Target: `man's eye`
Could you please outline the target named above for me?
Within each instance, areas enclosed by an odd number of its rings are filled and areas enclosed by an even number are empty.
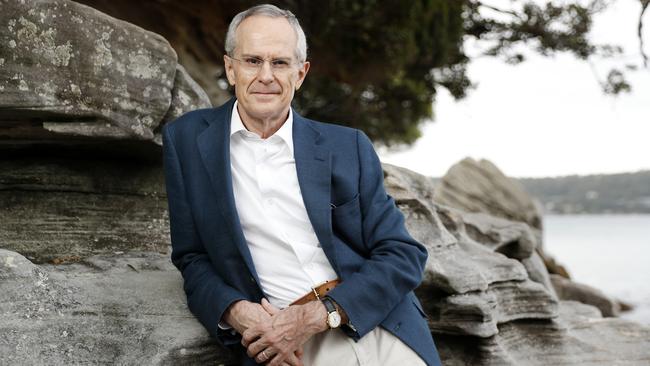
[[[273,60],[272,62],[272,66],[274,67],[283,68],[289,66],[289,62],[286,60]]]
[[[263,62],[262,60],[255,58],[246,58],[244,61],[248,64],[253,66],[257,66],[262,64]]]

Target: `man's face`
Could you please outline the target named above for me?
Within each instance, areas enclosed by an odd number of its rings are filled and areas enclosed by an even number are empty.
[[[234,60],[224,55],[226,72],[229,83],[234,86],[239,108],[239,113],[245,121],[251,119],[259,120],[278,119],[286,118],[294,93],[301,85],[309,69],[309,62],[299,63],[295,54],[297,42],[297,36],[288,21],[283,18],[274,18],[262,16],[253,16],[244,20],[236,30],[236,47],[234,51]],[[250,58],[270,61],[264,62],[260,70],[251,70],[244,62]],[[274,70],[271,65],[272,60],[287,60],[290,64],[289,68],[283,71]]]

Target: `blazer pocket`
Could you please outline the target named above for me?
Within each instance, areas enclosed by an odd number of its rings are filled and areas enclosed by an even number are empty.
[[[338,205],[331,204],[332,210],[332,216],[346,216],[352,213],[359,213],[359,194],[356,194],[352,199]]]
[[[362,255],[367,256],[366,250],[363,239],[362,230],[362,223],[359,197],[358,193],[355,197],[338,206],[332,208],[331,213],[333,233],[356,252]]]

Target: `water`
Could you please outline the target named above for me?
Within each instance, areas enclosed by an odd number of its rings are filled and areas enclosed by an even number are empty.
[[[636,310],[625,313],[621,316],[650,326],[650,215],[546,215],[544,219],[544,241],[545,251],[566,267],[574,280],[596,287],[609,295],[634,305]]]

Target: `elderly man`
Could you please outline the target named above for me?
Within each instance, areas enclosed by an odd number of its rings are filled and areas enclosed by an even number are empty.
[[[293,13],[263,4],[240,13],[231,22],[226,39],[225,68],[229,82],[234,87],[236,98],[217,108],[190,112],[164,127],[164,158],[173,250],[172,259],[184,277],[189,308],[210,333],[223,344],[242,351],[242,364],[295,365],[436,365],[440,362],[420,304],[412,291],[419,284],[428,252],[406,232],[403,217],[384,189],[381,165],[368,138],[358,130],[307,120],[291,110],[290,103],[309,71],[304,33]]]

